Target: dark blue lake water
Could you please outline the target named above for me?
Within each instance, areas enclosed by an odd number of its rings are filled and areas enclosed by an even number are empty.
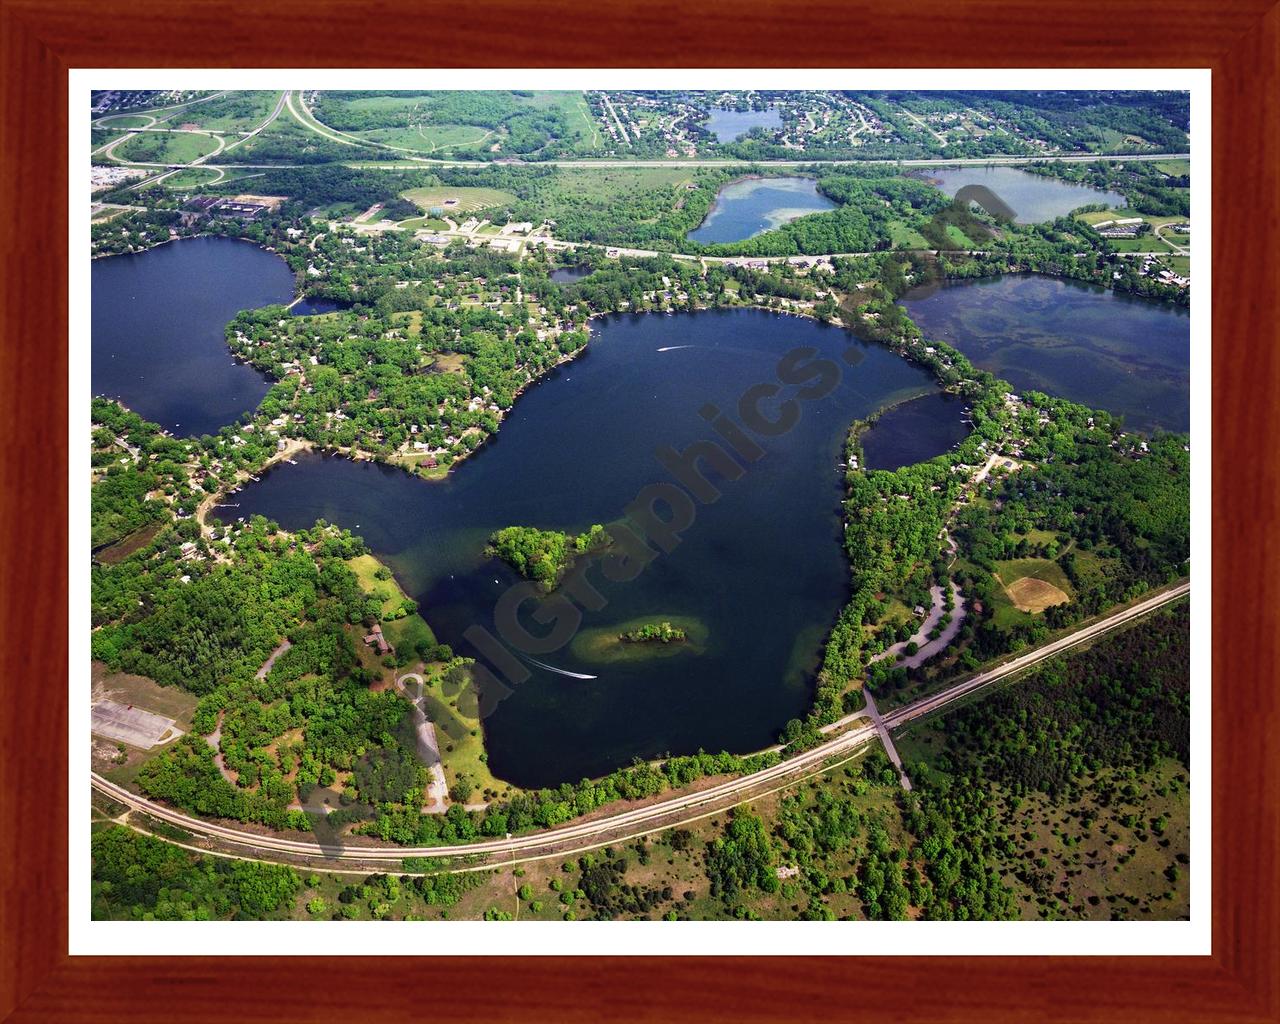
[[[1104,191],[1054,178],[1032,174],[1011,166],[966,166],[955,168],[930,169],[923,175],[946,194],[953,197],[965,185],[980,185],[990,189],[1014,211],[1016,223],[1039,223],[1053,220],[1079,207],[1103,202],[1113,207],[1122,207],[1128,204],[1124,196],[1112,191]]]
[[[738,111],[729,109],[713,108],[709,111],[709,116],[706,125],[709,131],[716,136],[716,140],[721,143],[733,141],[756,127],[775,129],[782,126],[781,112],[776,108],[771,107],[763,110]]]
[[[744,178],[725,185],[719,192],[703,222],[686,236],[691,240],[703,243],[733,242],[751,237],[807,214],[833,209],[838,205],[818,192],[815,179],[801,177]]]
[[[907,292],[901,302],[926,337],[945,341],[966,355],[974,364],[1005,379],[1021,390],[1033,389],[1124,416],[1126,425],[1137,430],[1187,431],[1190,420],[1189,376],[1190,323],[1189,310],[1064,279],[1038,275],[1008,275],[1002,277],[953,282]]]
[[[772,742],[786,721],[807,711],[820,646],[847,594],[847,564],[841,548],[841,448],[850,423],[895,400],[933,388],[930,376],[881,347],[862,344],[842,329],[754,310],[612,317],[601,324],[588,352],[521,396],[497,438],[440,482],[423,481],[391,468],[315,454],[278,467],[238,493],[227,517],[263,514],[292,529],[323,518],[354,530],[390,563],[442,640],[462,654],[477,654],[462,634],[474,622],[492,627],[495,601],[517,578],[504,563],[484,556],[485,539],[496,529],[515,524],[571,531],[617,520],[644,486],[673,479],[654,454],[664,444],[681,451],[698,440],[716,438],[698,411],[709,403],[732,412],[751,385],[773,382],[779,357],[796,346],[810,347],[840,365],[840,384],[826,397],[801,403],[802,418],[788,434],[760,442],[767,452],[737,480],[714,480],[722,498],[701,506],[673,553],[661,556],[631,582],[611,584],[592,573],[608,605],[584,618],[584,630],[636,620],[690,616],[706,624],[705,653],[601,665],[570,646],[534,656],[545,665],[597,678],[570,678],[526,661],[531,673],[486,721],[490,765],[496,774],[525,787],[599,775],[639,757],[707,750],[753,751]],[[793,387],[763,405],[769,417]],[[849,347],[856,366],[838,362]]]
[[[91,387],[94,394],[117,398],[134,411],[179,435],[196,436],[214,432],[257,406],[270,387],[266,377],[253,368],[232,358],[225,341],[224,327],[239,310],[292,301],[294,274],[282,258],[246,241],[224,238],[193,238],[169,243],[145,252],[94,260],[91,273],[92,307]]]
[[[860,440],[863,451],[863,468],[870,470],[891,470],[925,461],[948,451],[962,441],[971,430],[966,418],[967,406],[960,397],[946,392],[934,391],[928,394],[899,404],[883,413]]]

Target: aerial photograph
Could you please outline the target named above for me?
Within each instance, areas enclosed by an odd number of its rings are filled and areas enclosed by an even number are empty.
[[[91,348],[82,403],[91,553],[88,619],[70,693],[89,721],[93,921],[1189,921],[1191,914],[1191,94],[1168,90],[606,90],[92,90],[89,224],[71,259],[88,270]]]

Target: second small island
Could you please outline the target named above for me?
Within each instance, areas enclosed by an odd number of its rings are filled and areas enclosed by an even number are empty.
[[[619,641],[627,643],[677,643],[686,641],[688,637],[686,630],[667,621],[657,623],[647,623],[637,628],[618,634]]]
[[[709,629],[700,618],[662,612],[603,626],[588,626],[579,630],[571,644],[571,652],[582,661],[594,664],[643,661],[653,658],[702,655],[706,650]]]

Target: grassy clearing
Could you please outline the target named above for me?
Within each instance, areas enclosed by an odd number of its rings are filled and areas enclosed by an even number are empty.
[[[225,176],[221,178],[216,170],[201,168],[181,170],[163,183],[169,189],[179,191],[206,187],[218,181],[225,181],[230,179]]]
[[[422,216],[400,221],[399,224],[404,228],[411,230],[430,230],[439,231],[448,229],[448,225],[442,220],[426,216]]]
[[[361,555],[347,561],[347,565],[355,573],[363,591],[382,600],[381,613],[384,620],[393,615],[402,608],[405,602],[409,599],[393,576],[387,579],[379,579],[376,574],[384,566],[373,555]]]
[[[928,243],[920,233],[913,227],[908,226],[903,221],[890,221],[888,226],[891,242],[894,248],[918,249],[929,248]],[[967,239],[963,242],[967,246]]]
[[[423,706],[429,719],[436,724],[437,740],[448,784],[451,789],[461,777],[473,783],[473,791],[467,802],[486,802],[494,798],[505,799],[518,791],[511,784],[495,777],[488,767],[482,724],[479,719],[468,715],[459,710],[457,696],[448,696],[438,674],[429,678]],[[462,734],[455,738],[439,724],[453,720],[463,726]]]
[[[473,148],[486,142],[495,134],[493,130],[477,126],[449,124],[431,125],[421,125],[390,127],[352,133],[354,137],[373,143],[424,153],[433,153],[463,148]]]
[[[92,225],[107,223],[116,218],[130,212],[129,210],[118,208],[104,208],[93,213],[91,220]],[[100,554],[99,559],[104,560]]]
[[[995,562],[998,577],[1003,581],[1010,581],[1024,577],[1043,580],[1065,591],[1070,591],[1070,584],[1060,565],[1055,561],[1039,558],[1026,558]]]
[[[474,187],[433,186],[408,190],[402,193],[403,197],[413,202],[427,213],[434,209],[441,209],[446,216],[456,213],[466,213],[494,207],[514,204],[518,201],[516,196],[497,189]]]
[[[1157,169],[1166,174],[1171,176],[1180,177],[1185,176],[1190,174],[1190,160],[1167,160],[1165,161],[1158,161],[1154,165]]]
[[[112,154],[119,159],[132,162],[153,163],[189,163],[216,150],[218,142],[209,136],[187,132],[143,132],[124,142]]]
[[[1053,605],[1070,601],[1073,593],[1068,579],[1058,563],[1047,559],[1031,558],[996,562],[996,575],[1012,604],[1020,611],[1036,614]]]

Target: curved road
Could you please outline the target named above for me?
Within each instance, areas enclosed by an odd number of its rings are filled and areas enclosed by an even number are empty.
[[[669,827],[700,815],[710,807],[720,810],[741,802],[762,785],[821,768],[828,759],[853,751],[877,737],[875,725],[863,722],[866,708],[823,728],[822,732],[837,735],[820,745],[753,774],[729,780],[699,792],[674,794],[670,798],[598,819],[579,822],[533,834],[452,846],[422,847],[370,847],[348,846],[326,851],[316,842],[258,834],[194,818],[138,795],[93,773],[90,780],[94,789],[120,803],[208,841],[251,851],[254,859],[265,859],[263,853],[314,859],[398,864],[407,857],[472,858],[494,855],[569,853],[575,843],[587,847],[616,831],[637,830],[636,835]],[[1043,646],[882,716],[886,727],[894,729],[939,710],[1043,660],[1062,653],[1189,594],[1190,581],[1183,581]]]

